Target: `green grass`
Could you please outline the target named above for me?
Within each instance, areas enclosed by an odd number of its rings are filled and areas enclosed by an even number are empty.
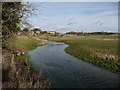
[[[19,56],[18,55],[17,59],[21,65],[21,68],[24,70],[30,69],[31,63],[29,59],[29,55],[28,54],[24,54]],[[27,65],[26,66],[22,63],[26,63]]]
[[[19,56],[18,55],[17,59],[21,65],[21,68],[24,70],[28,70],[32,73],[38,73],[38,71],[37,71],[32,67],[31,66],[32,64],[29,59],[29,55],[28,54],[24,54]],[[26,63],[27,65],[26,66],[22,63]]]
[[[99,66],[104,67],[110,70],[114,71],[119,72],[119,63],[117,59],[118,59],[117,56],[117,42],[112,42],[108,41],[110,42],[103,41],[87,40],[78,40],[79,42],[76,41],[76,40],[72,40],[74,41],[70,41],[73,43],[68,43],[70,46],[64,50],[66,51],[66,52],[78,58],[89,62]],[[104,58],[105,54],[109,55],[113,55],[117,57],[116,58],[112,60],[110,59],[105,59],[101,57],[103,55]],[[94,54],[95,53],[97,54]]]
[[[32,50],[39,46],[43,45],[43,43],[46,44],[48,43],[38,40],[37,40],[31,36],[27,36],[23,35],[19,36],[15,35],[12,35],[11,37],[6,40],[5,45],[8,49],[16,49],[14,50],[20,49],[26,51]]]
[[[57,37],[47,36],[48,38],[45,37],[47,39],[56,41],[60,42],[64,42],[70,46],[66,48],[65,51],[70,54],[78,58],[83,60],[94,64],[95,65],[108,69],[112,71],[120,73],[118,72],[120,72],[119,65],[120,67],[120,63],[118,59],[118,35],[116,34],[112,34],[114,35],[88,35],[84,36],[82,35],[83,36],[71,35],[65,35],[62,37]],[[40,36],[40,38],[44,38],[44,35],[42,36]]]

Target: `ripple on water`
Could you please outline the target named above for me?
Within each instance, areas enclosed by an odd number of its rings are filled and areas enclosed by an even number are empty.
[[[63,68],[63,66],[55,63],[49,62],[44,63],[45,65],[55,67]]]

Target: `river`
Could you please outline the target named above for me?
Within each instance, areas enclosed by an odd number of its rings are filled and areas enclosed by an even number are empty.
[[[94,66],[93,64],[86,62],[70,55],[65,52],[64,49],[69,46],[63,43],[60,43],[52,41],[48,41],[49,44],[44,46],[37,47],[37,48],[31,51],[29,51],[30,59],[32,63],[32,67],[36,70],[40,70],[43,71],[44,76],[45,75],[49,74],[49,79],[50,77],[51,83],[53,88],[117,88],[119,84],[118,80],[120,76],[119,74],[114,73],[102,68]]]

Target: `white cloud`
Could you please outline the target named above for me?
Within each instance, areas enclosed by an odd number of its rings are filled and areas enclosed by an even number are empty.
[[[58,30],[62,30],[69,29],[71,27],[64,25],[66,26],[59,26],[55,29]]]
[[[78,23],[75,18],[69,18],[66,25],[73,25]]]
[[[118,11],[116,10],[109,10],[113,8],[111,7],[106,7],[104,11],[92,14],[73,14],[75,13],[71,14],[64,14],[57,16],[58,15],[54,16],[43,17],[39,16],[41,17],[35,17],[35,18],[31,20],[34,26],[42,28],[44,30],[54,30],[62,32],[66,32],[71,30],[74,31],[88,31],[86,32],[93,31],[117,31],[118,25],[118,19],[117,14],[118,16]],[[89,9],[87,8],[83,9],[83,11],[85,10],[90,11],[88,10],[92,11],[96,11],[99,10],[97,11],[104,9],[104,7],[99,8],[101,7],[96,8],[92,7],[94,8],[89,8]],[[82,11],[82,9],[80,10]]]
[[[33,22],[34,26],[40,27],[41,29],[51,31],[51,30],[55,30],[59,32],[67,32],[72,30],[73,31],[81,31],[85,32],[94,31],[117,31],[118,23],[118,18],[113,16],[104,17],[104,16],[97,14],[93,16],[88,16],[72,15],[68,15],[67,17],[63,16],[48,17],[50,18],[47,20],[42,20],[44,21],[36,19],[37,20]],[[70,20],[68,20],[72,17],[74,19]],[[76,24],[74,23],[77,22]],[[70,24],[72,25],[67,25]]]
[[[49,20],[49,17],[39,17],[38,20]]]

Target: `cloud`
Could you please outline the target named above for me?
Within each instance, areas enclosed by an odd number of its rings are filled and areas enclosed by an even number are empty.
[[[98,25],[103,25],[105,23],[101,23]]]
[[[34,26],[38,26],[43,29],[48,30],[54,30],[62,32],[66,32],[71,30],[76,31],[87,31],[85,32],[94,31],[117,31],[118,23],[118,16],[117,3],[116,5],[112,5],[112,3],[108,3],[108,5],[104,3],[103,4],[101,3],[92,5],[91,3],[83,3],[81,5],[77,3],[78,4],[73,4],[73,3],[70,5],[75,5],[70,7],[68,4],[68,7],[65,3],[64,7],[66,8],[63,10],[63,7],[57,5],[58,7],[59,8],[54,8],[52,3],[52,5],[50,4],[53,8],[51,8],[47,9],[46,14],[42,14],[44,15],[38,17],[34,17],[31,21],[32,22]],[[60,12],[65,11],[62,13]],[[88,4],[88,6],[86,5]],[[76,6],[77,5],[79,6]]]
[[[66,25],[73,25],[78,23],[75,18],[69,18]]]
[[[48,20],[50,18],[48,17],[40,17],[39,20]]]
[[[101,21],[97,21],[92,24],[93,25],[101,23],[99,22]]]
[[[60,30],[70,29],[70,27],[65,25],[66,26],[59,26],[55,29]]]
[[[77,22],[68,22],[67,25],[72,25],[77,24]]]
[[[73,25],[79,23],[76,21],[71,21],[66,24],[68,25]]]
[[[96,21],[95,23],[92,23],[92,25],[102,25],[105,24],[100,21]]]

